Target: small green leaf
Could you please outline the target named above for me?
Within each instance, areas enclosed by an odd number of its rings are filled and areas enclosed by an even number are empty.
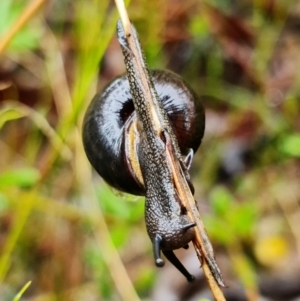
[[[25,116],[26,115],[21,112],[10,108],[5,108],[0,111],[0,130],[3,127],[6,122],[17,119],[21,118]]]
[[[14,169],[16,170],[11,169],[1,173],[0,176],[0,188],[4,187],[15,186],[19,187],[26,188],[33,186],[39,180],[40,176],[40,175],[39,171],[33,168],[21,168],[19,169]]]
[[[118,224],[116,227],[110,228],[110,232],[111,236],[114,246],[118,249],[120,248],[127,242],[130,235],[130,225],[126,224],[127,223],[122,223],[122,224]],[[123,226],[121,225],[123,224]]]
[[[201,38],[202,40],[208,36],[209,32],[209,28],[207,22],[202,18],[194,18],[192,21],[190,26],[190,30],[194,36],[200,39]]]
[[[241,237],[245,237],[250,236],[257,216],[256,209],[253,205],[252,203],[243,203],[232,211],[232,213],[230,216],[230,221],[233,228],[236,234]]]
[[[0,32],[2,32],[7,26],[7,25],[9,18],[9,14],[11,10],[12,4],[12,0],[6,0],[1,3],[0,18]]]
[[[142,218],[143,220],[145,208],[145,204],[142,198],[140,198],[136,200],[138,201],[132,202],[130,204],[130,214],[129,218],[130,222],[137,222],[141,221]]]
[[[120,219],[128,219],[129,215],[129,213],[128,202],[127,202],[119,196],[114,193],[110,187],[106,185],[103,185],[97,189],[97,195],[102,209],[104,213],[109,215],[116,216]]]
[[[284,154],[295,157],[300,157],[300,134],[293,134],[284,138],[280,141],[279,148]]]
[[[0,212],[4,210],[8,207],[8,202],[6,198],[3,194],[0,193]]]
[[[134,285],[139,295],[146,295],[148,292],[150,287],[153,287],[156,277],[157,269],[146,269],[144,268],[137,271],[138,275],[135,279]],[[141,299],[144,301],[151,301],[151,299]]]
[[[229,245],[233,242],[235,238],[235,234],[230,224],[222,219],[219,219],[213,216],[208,216],[204,217],[204,223],[208,233],[210,234],[208,235],[221,244],[225,245]]]
[[[212,206],[215,212],[218,216],[222,216],[226,215],[226,212],[232,207],[233,203],[233,198],[231,194],[230,194],[228,190],[221,186],[214,188],[210,198]]]
[[[27,282],[21,290],[15,297],[13,300],[14,301],[19,301],[24,292],[25,292],[30,285],[31,283],[31,281]]]

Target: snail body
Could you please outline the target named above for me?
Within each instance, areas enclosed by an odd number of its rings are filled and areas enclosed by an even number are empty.
[[[148,71],[140,48],[138,54],[133,55],[127,42],[122,26],[119,20],[117,28],[118,37],[124,57],[127,73],[112,81],[102,92],[94,97],[85,115],[83,126],[83,144],[88,158],[96,170],[108,184],[122,191],[137,195],[142,195],[146,196],[145,209],[145,216],[147,232],[152,242],[156,266],[163,266],[164,262],[160,255],[160,250],[176,266],[190,282],[194,279],[175,256],[173,250],[184,247],[193,239],[195,223],[191,222],[177,192],[174,181],[172,165],[168,156],[168,151],[175,156],[179,163],[190,188],[193,194],[193,187],[190,181],[188,171],[193,154],[197,151],[204,133],[205,117],[203,108],[196,95],[179,76],[169,71],[159,70]],[[146,80],[147,89],[138,74],[137,55],[140,60]],[[133,27],[133,38],[140,47],[135,29]],[[147,102],[147,93],[151,94],[151,102]]]

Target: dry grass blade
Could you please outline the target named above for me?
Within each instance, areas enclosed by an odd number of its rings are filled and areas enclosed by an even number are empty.
[[[196,223],[196,235],[193,242],[198,256],[202,264],[202,267],[214,296],[215,300],[220,301],[225,299],[219,286],[224,286],[224,285],[220,271],[215,261],[212,247],[205,230],[198,211],[195,204],[195,201],[192,195],[185,176],[180,166],[178,159],[172,146],[173,145],[172,141],[167,142],[167,157],[173,170],[172,171],[176,187],[183,204],[188,209],[188,214],[191,220]],[[116,2],[121,18],[126,38],[126,44],[135,60],[137,75],[141,81],[142,89],[145,93],[145,99],[149,102],[143,105],[150,108],[152,120],[155,126],[153,128],[159,133],[163,131],[163,126],[160,121],[155,105],[155,102],[152,98],[146,72],[145,67],[141,58],[141,52],[134,38],[135,34],[129,20],[123,1],[116,0]]]
[[[32,0],[22,14],[11,28],[9,32],[4,36],[0,42],[0,57],[4,51],[14,37],[25,24],[31,19],[33,15],[35,15],[40,8],[46,1],[47,0]]]
[[[185,176],[182,170],[178,161],[174,156],[171,147],[171,143],[170,146],[167,150],[167,155],[173,169],[175,184],[183,204],[187,209],[188,214],[191,220],[196,223],[196,234],[193,243],[198,257],[202,264],[202,268],[209,285],[214,296],[217,301],[221,300],[225,300],[222,292],[219,286],[225,286],[223,282],[222,276],[214,258],[213,248],[212,247],[206,232],[194,199],[192,195],[189,187],[186,181]]]

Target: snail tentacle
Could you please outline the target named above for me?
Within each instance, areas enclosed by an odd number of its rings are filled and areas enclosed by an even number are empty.
[[[163,238],[158,234],[155,234],[153,241],[153,251],[155,263],[157,267],[161,267],[164,266],[164,262],[160,254],[161,251],[170,262],[186,277],[189,282],[191,282],[195,279],[194,276],[189,273],[180,261],[176,256],[172,250],[168,250],[163,248],[164,242]],[[196,225],[195,223],[190,223],[188,224],[183,226],[181,230],[186,231]],[[183,248],[188,249],[188,244],[187,244],[183,246]]]
[[[155,263],[157,267],[162,267],[164,266],[164,262],[160,255],[162,239],[160,235],[156,234],[154,239],[153,242],[153,251],[154,255]]]
[[[187,224],[182,227],[182,230],[186,230],[185,231],[196,226],[196,223],[195,222]]]
[[[185,276],[188,281],[189,282],[190,282],[194,281],[195,277],[189,273],[180,261],[176,256],[172,250],[162,250],[162,252],[169,261]],[[157,267],[163,267],[164,265],[164,261],[161,257],[160,254],[161,250],[161,246],[163,242],[163,240],[160,235],[156,235],[153,241],[153,251],[154,255],[155,263]],[[189,245],[185,245],[184,248],[187,249]]]
[[[173,251],[169,250],[171,251],[162,251],[163,253],[170,262],[185,276],[188,282],[193,282],[195,279],[195,277],[189,273],[176,256]]]

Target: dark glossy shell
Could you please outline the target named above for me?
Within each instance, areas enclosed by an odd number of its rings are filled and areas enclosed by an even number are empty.
[[[144,195],[144,188],[136,182],[134,176],[131,175],[125,159],[124,142],[124,131],[130,118],[134,112],[134,107],[126,74],[115,79],[105,88],[103,92],[97,94],[90,104],[85,116],[83,126],[83,141],[86,154],[92,165],[104,180],[109,184],[119,190],[137,195]],[[161,70],[154,70],[150,72],[158,95],[167,113],[176,136],[183,155],[187,154],[188,151],[191,147],[195,153],[200,145],[204,133],[205,121],[204,111],[200,101],[192,90],[188,86],[181,77],[169,71]]]

